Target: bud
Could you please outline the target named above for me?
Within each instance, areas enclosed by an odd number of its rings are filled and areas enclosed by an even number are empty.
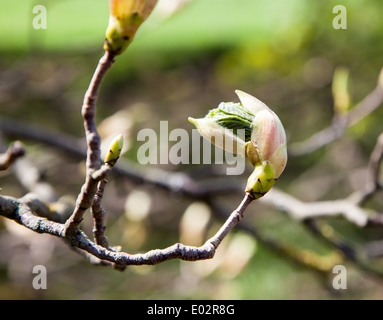
[[[286,134],[283,125],[278,117],[266,104],[254,97],[246,93],[239,90],[235,90],[240,99],[243,106],[255,115],[252,123],[251,140],[247,142],[245,147],[247,156],[253,165],[263,161],[268,161],[273,167],[275,171],[275,176],[276,180],[281,174],[286,166],[287,160]]]
[[[332,87],[332,91],[334,103],[334,110],[336,114],[343,115],[347,113],[349,109],[350,105],[350,96],[348,91],[349,75],[349,70],[342,67],[340,67],[335,70],[333,78]]]
[[[244,92],[238,90],[236,91],[241,103],[221,103],[217,108],[212,110],[202,119],[188,118],[197,128],[202,136],[227,151],[246,156],[254,166],[254,170],[248,180],[247,186],[245,191],[251,193],[257,198],[259,198],[269,191],[286,166],[287,160],[286,133],[283,126],[277,115],[268,107],[262,102],[256,98]]]
[[[271,188],[274,184],[276,180],[275,176],[275,171],[272,165],[267,161],[263,161],[256,164],[254,170],[248,179],[247,184],[245,191],[246,192],[250,193],[257,199],[265,195]]]
[[[114,166],[119,158],[123,145],[123,135],[121,134],[119,135],[113,139],[109,147],[109,149],[106,156],[104,161],[105,163],[111,165],[109,166]]]
[[[108,51],[117,55],[122,53],[132,41],[140,25],[147,19],[157,3],[157,0],[110,0],[110,15],[108,27],[106,31],[106,37],[104,46],[104,50]]]

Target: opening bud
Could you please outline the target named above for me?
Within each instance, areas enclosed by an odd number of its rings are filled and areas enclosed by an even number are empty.
[[[147,19],[154,8],[158,0],[110,0],[110,15],[108,27],[106,31],[106,37],[103,49],[117,55],[122,53],[132,41],[140,25]]]
[[[210,110],[208,114],[202,119],[189,118],[189,121],[193,123],[197,128],[202,136],[211,142],[227,151],[245,155],[255,167],[254,171],[249,178],[248,184],[246,188],[246,192],[252,192],[257,199],[270,190],[275,181],[281,174],[286,166],[287,160],[286,134],[283,125],[278,117],[266,104],[254,97],[240,90],[235,90],[241,102],[242,103],[223,102],[216,109]],[[221,140],[216,138],[221,136]]]

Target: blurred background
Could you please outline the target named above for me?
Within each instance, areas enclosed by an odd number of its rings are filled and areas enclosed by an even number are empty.
[[[132,44],[122,56],[117,57],[101,88],[97,112],[100,134],[105,141],[117,132],[125,132],[128,147],[123,159],[137,163],[137,133],[145,127],[159,131],[160,120],[169,120],[169,129],[182,128],[191,132],[193,128],[186,118],[203,116],[222,101],[238,101],[233,90],[240,89],[261,99],[277,113],[285,126],[289,144],[302,141],[331,124],[336,112],[332,90],[334,71],[341,70],[347,74],[348,98],[347,108],[351,108],[375,88],[382,65],[383,35],[383,2],[379,0],[362,1],[249,0],[195,0],[187,1],[161,0],[153,14],[138,32]],[[154,266],[128,267],[123,273],[108,267],[95,267],[60,239],[34,233],[0,217],[0,299],[373,299],[383,299],[383,261],[381,256],[367,261],[363,254],[368,246],[383,239],[382,228],[360,228],[341,217],[322,219],[327,231],[340,237],[352,248],[362,252],[363,266],[347,258],[344,253],[314,234],[307,223],[295,220],[277,208],[259,201],[247,210],[244,219],[222,244],[213,260],[197,262],[170,261]],[[83,97],[95,68],[103,52],[102,48],[109,15],[109,1],[79,0],[0,0],[0,120],[19,129],[19,133],[1,135],[3,149],[14,139],[23,140],[28,154],[10,170],[0,174],[1,194],[19,197],[32,190],[36,181],[50,191],[50,199],[73,204],[84,180],[84,163],[68,151],[61,151],[22,135],[23,128],[28,132],[54,132],[81,142],[84,136],[81,109]],[[112,175],[105,191],[106,233],[110,245],[121,245],[123,251],[132,253],[167,247],[178,241],[188,245],[200,245],[219,228],[223,220],[218,211],[227,216],[241,202],[242,194],[233,192],[214,196],[214,207],[211,198],[196,199],[176,190],[169,191],[151,184],[137,184],[128,179]],[[383,110],[379,108],[347,130],[341,139],[305,156],[290,156],[288,166],[275,187],[303,201],[315,201],[341,199],[360,189],[363,183],[370,155],[382,130]],[[181,172],[197,180],[208,181],[219,178],[226,184],[245,185],[248,176],[226,177],[222,166],[168,164],[143,168],[165,170],[171,173]],[[38,264],[46,266],[48,273],[48,290],[34,290],[32,268]],[[332,268],[339,263],[347,267],[347,290],[334,290]],[[343,4],[347,10],[347,30],[333,29],[333,6]],[[47,8],[47,28],[35,30],[32,26],[36,4]],[[366,204],[369,209],[382,213],[381,193]],[[91,237],[92,221],[88,214],[83,228]],[[29,185],[24,176],[34,177]],[[365,263],[374,270],[364,268]]]

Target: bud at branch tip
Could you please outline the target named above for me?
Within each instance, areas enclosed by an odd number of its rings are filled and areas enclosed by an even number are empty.
[[[107,154],[104,161],[105,163],[111,165],[109,166],[114,166],[119,158],[120,156],[123,145],[123,135],[121,134],[119,135],[113,139],[109,146]]]
[[[189,117],[189,121],[195,125],[201,135],[209,141],[219,147],[229,152],[237,154],[241,154],[248,158],[254,167],[254,171],[249,177],[245,192],[251,193],[256,199],[260,198],[270,190],[285,168],[287,160],[286,134],[283,125],[278,117],[266,104],[254,97],[240,90],[235,90],[241,103],[223,102],[216,108],[211,110],[204,118],[196,119]]]
[[[104,45],[104,50],[117,55],[121,54],[129,45],[132,41],[138,29],[141,25],[149,16],[153,10],[158,0],[110,0],[110,12],[109,23],[106,32],[106,37]]]

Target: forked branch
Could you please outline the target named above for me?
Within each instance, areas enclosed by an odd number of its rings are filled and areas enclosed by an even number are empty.
[[[234,210],[223,225],[216,234],[199,247],[189,246],[178,243],[164,249],[156,249],[145,253],[131,254],[124,252],[117,252],[92,242],[82,231],[78,230],[69,238],[65,235],[65,224],[54,222],[38,216],[40,204],[36,203],[31,207],[22,201],[14,198],[0,196],[0,214],[5,217],[11,219],[27,228],[39,233],[44,233],[59,237],[68,240],[73,247],[83,250],[91,256],[120,266],[135,265],[151,265],[158,264],[167,260],[176,259],[191,261],[210,259],[214,257],[216,250],[226,236],[237,224],[242,218],[246,209],[255,198],[250,194],[246,193],[244,198],[236,210]],[[41,204],[42,208],[45,205]]]
[[[84,213],[91,207],[95,196],[96,195],[98,182],[103,179],[103,175],[94,174],[100,169],[101,165],[100,158],[101,154],[100,143],[100,137],[97,131],[95,120],[96,110],[96,103],[100,86],[107,72],[111,67],[114,61],[114,55],[107,51],[100,60],[95,72],[92,78],[88,89],[85,95],[82,109],[87,145],[86,174],[86,180],[81,189],[81,191],[77,198],[75,210],[65,225],[65,233],[69,236],[75,233],[83,218]],[[108,170],[108,166],[102,169]]]

